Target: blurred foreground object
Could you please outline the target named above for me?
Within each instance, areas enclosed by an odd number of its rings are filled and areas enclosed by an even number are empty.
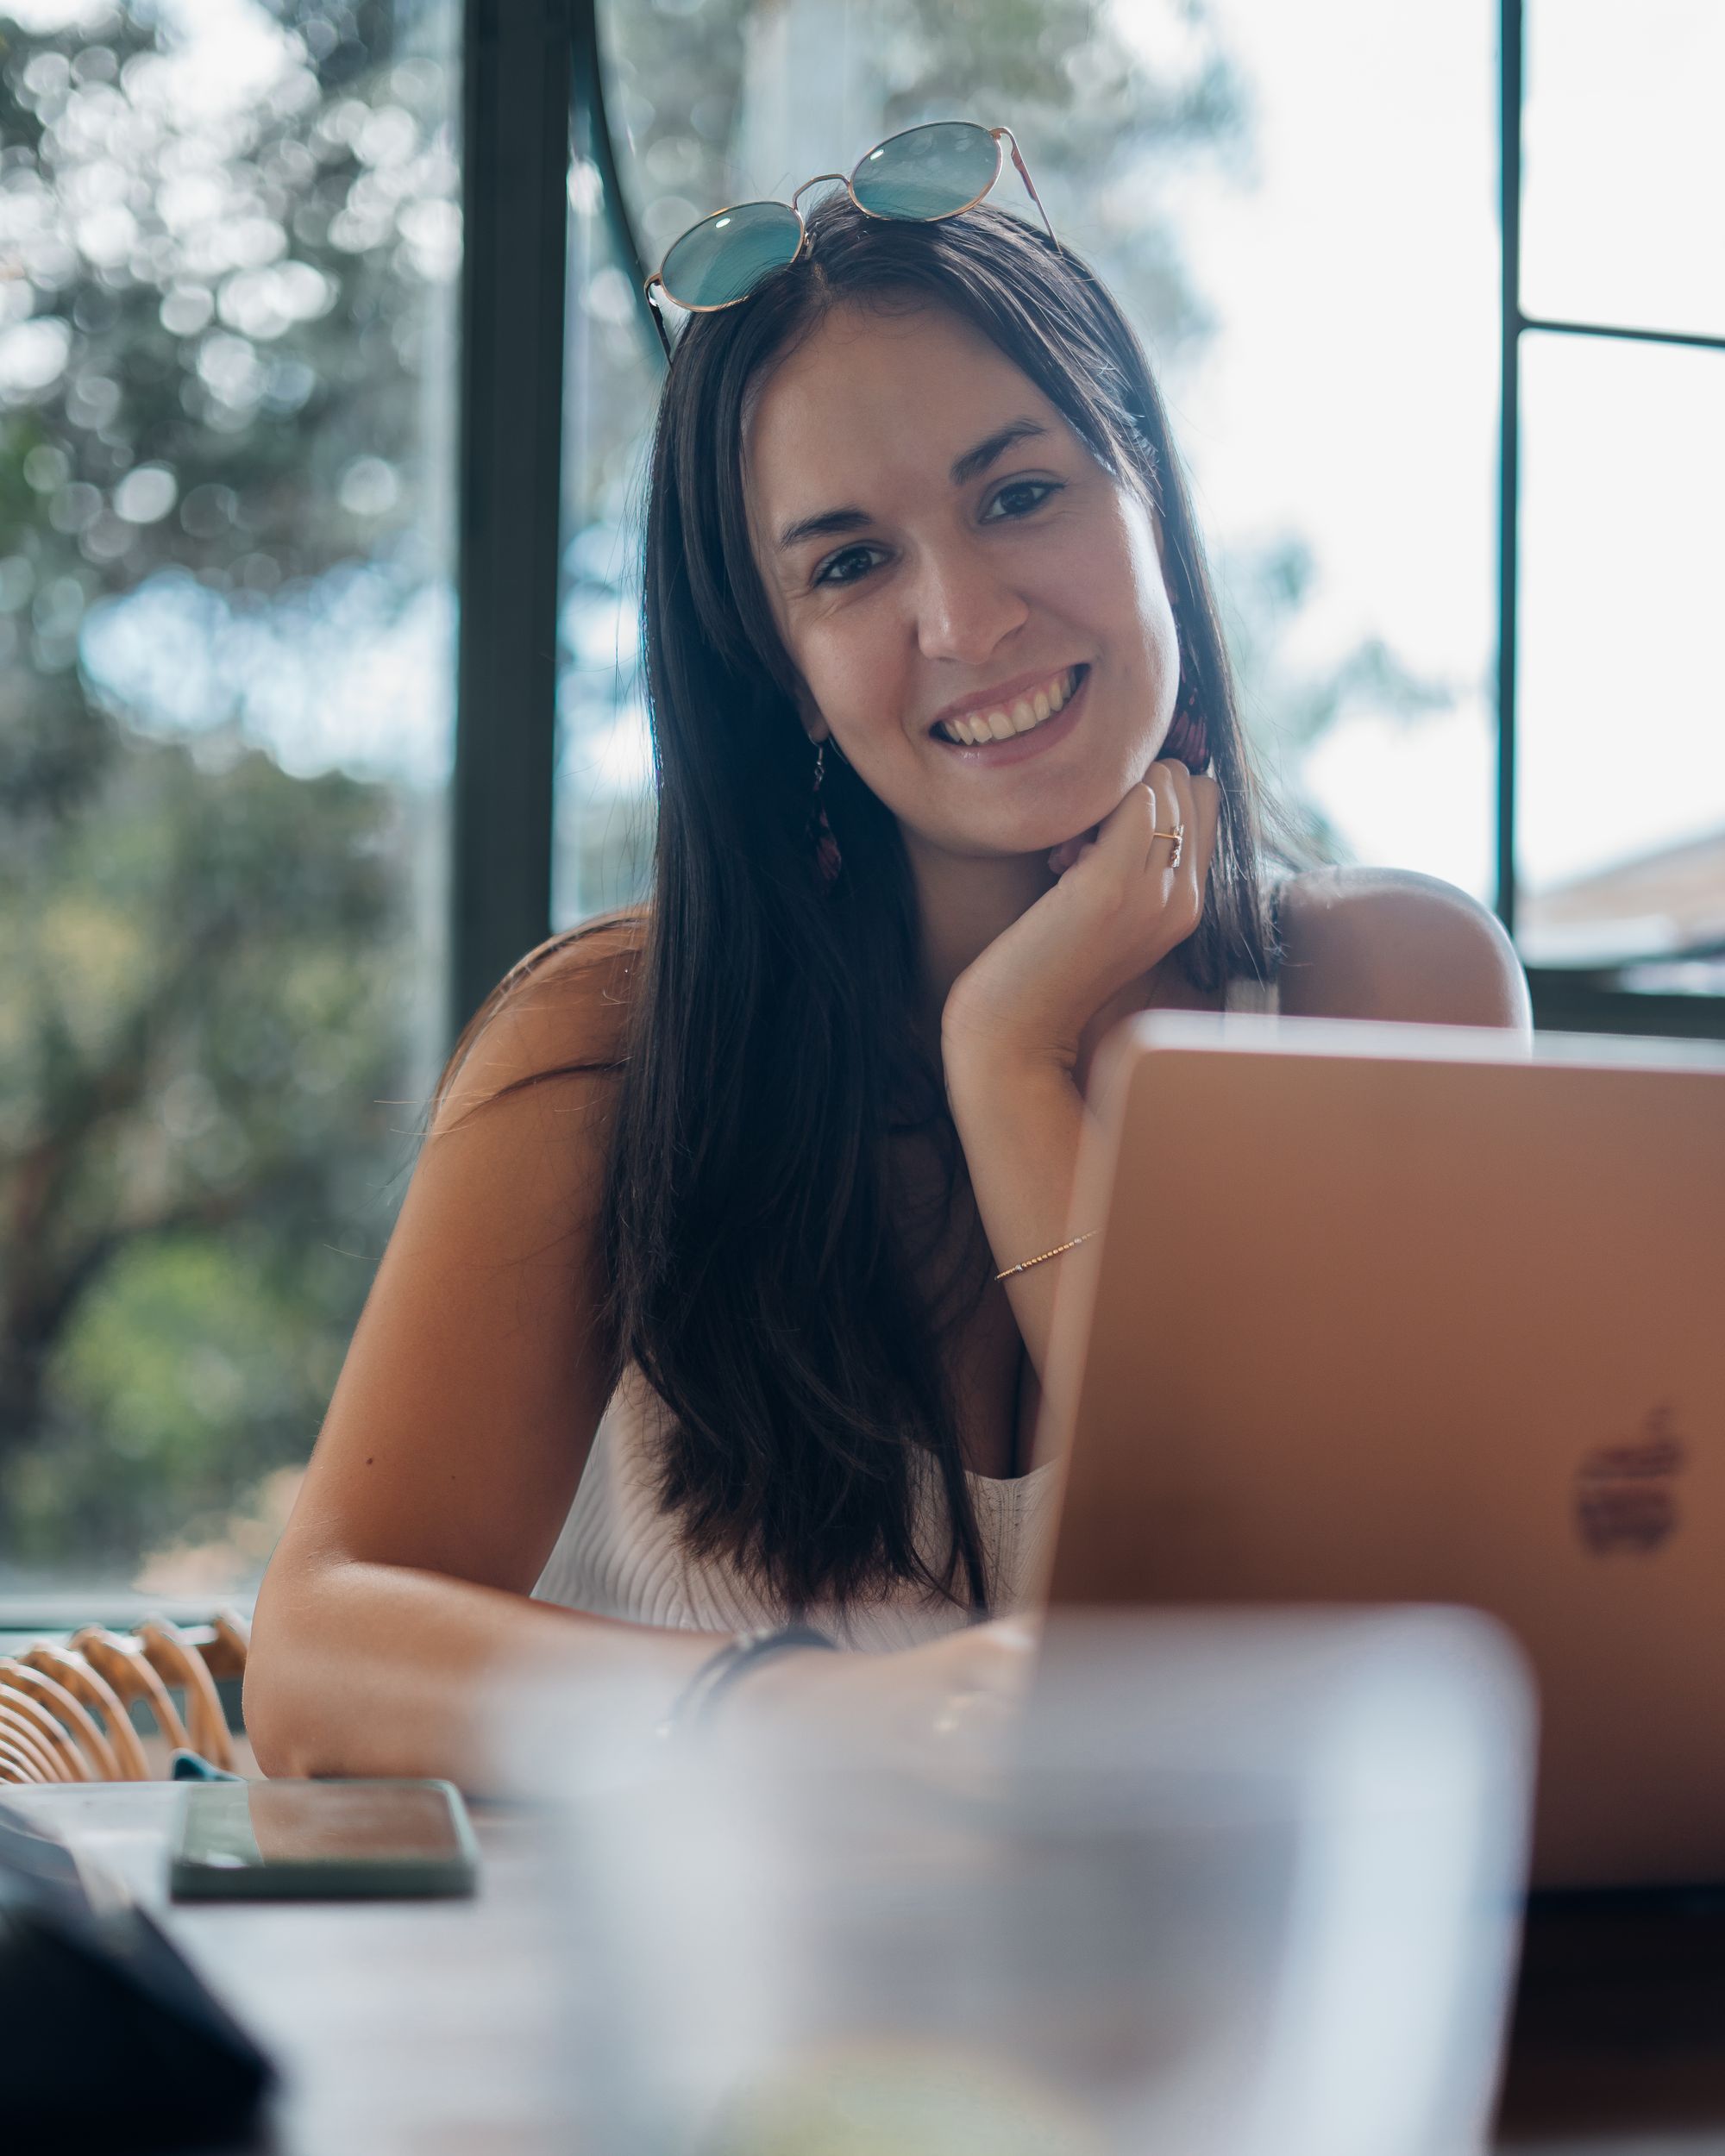
[[[711,1748],[645,1739],[652,1702],[583,1689],[516,1700],[511,1774],[565,1805],[572,2106],[594,2147],[666,2156],[1448,2156],[1483,2147],[1495,2093],[1523,1877],[1534,1734],[1529,1685],[1505,1633],[1471,1613],[1067,1614],[1050,1620],[1035,1687],[1018,1725],[964,1759],[963,1733],[933,1741],[919,1762],[857,1730],[839,1739],[758,1715]]]
[[[78,1854],[40,1821],[0,1803],[0,2144],[9,2152],[53,2152],[53,2156],[111,2156],[112,2152],[229,2147],[248,2134],[262,2100],[278,2079],[273,2061],[206,1985],[147,1910],[136,1905],[115,1877]]]
[[[63,1645],[45,1639],[0,1660],[0,1784],[170,1778],[173,1753],[191,1752],[224,1773],[248,1764],[249,1747],[234,1740],[216,1683],[243,1676],[250,1633],[243,1618],[223,1611],[208,1625],[182,1627],[165,1618],[147,1619],[125,1635],[87,1625]],[[155,1727],[141,1735],[131,1717],[134,1704],[142,1703]]]

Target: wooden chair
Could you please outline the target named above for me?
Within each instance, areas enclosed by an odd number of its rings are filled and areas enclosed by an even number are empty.
[[[51,1716],[34,1702],[21,1695],[16,1705],[0,1691],[0,1741],[7,1745],[9,1754],[29,1762],[34,1779],[54,1782],[82,1778],[68,1766],[65,1752],[50,1731],[64,1735]]]
[[[252,1763],[238,1755],[216,1689],[216,1681],[243,1675],[249,1633],[242,1619],[224,1611],[208,1625],[183,1628],[165,1619],[149,1618],[122,1636],[97,1626],[85,1626],[64,1645],[44,1640],[0,1661],[0,1783],[159,1779],[167,1777],[171,1752],[186,1746],[225,1771],[244,1771]],[[141,1734],[133,1723],[132,1708],[141,1702],[154,1727]]]

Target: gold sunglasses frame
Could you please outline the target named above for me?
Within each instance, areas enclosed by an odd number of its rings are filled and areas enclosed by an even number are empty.
[[[758,285],[732,299],[704,306],[685,304],[670,294],[662,274],[670,254],[701,226],[738,210],[758,206],[787,207],[800,224],[798,248],[781,267],[788,269],[800,257],[806,240],[806,224],[799,205],[802,194],[826,181],[840,180],[858,211],[882,222],[938,222],[965,213],[984,200],[998,183],[1005,166],[1002,141],[1010,146],[1012,160],[1024,183],[1057,253],[1063,251],[1012,131],[1005,127],[984,129],[994,141],[995,168],[986,185],[971,200],[935,217],[912,219],[886,217],[868,209],[856,197],[853,182],[862,164],[894,141],[931,126],[956,124],[950,122],[925,122],[888,137],[859,157],[850,173],[828,172],[818,174],[802,183],[786,203],[775,198],[757,198],[715,209],[689,227],[665,248],[659,268],[643,282],[643,291],[668,362],[672,348],[654,286],[684,314],[704,314],[722,311],[752,297]]]

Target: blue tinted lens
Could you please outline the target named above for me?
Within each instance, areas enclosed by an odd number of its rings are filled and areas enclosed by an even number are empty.
[[[982,126],[967,122],[938,122],[913,128],[892,138],[865,157],[852,177],[852,190],[860,206],[879,217],[929,221],[950,215],[975,201],[990,188],[999,171],[1000,152],[993,136]]]
[[[669,298],[684,308],[712,308],[724,305],[745,297],[765,276],[788,265],[796,256],[803,235],[798,214],[781,203],[759,202],[738,205],[706,219],[681,236],[668,253],[660,276]]]

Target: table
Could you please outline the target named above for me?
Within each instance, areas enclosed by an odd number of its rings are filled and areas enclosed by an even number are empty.
[[[178,1906],[165,1902],[164,1849],[179,1791],[170,1783],[4,1790],[4,1799],[101,1858],[161,1916],[187,1958],[276,2058],[285,2074],[267,2140],[232,2156],[569,2156],[568,2090],[559,2071],[559,2017],[568,2011],[570,1957],[556,1934],[557,1903],[542,1891],[551,1829],[532,1812],[480,1804],[471,1808],[485,1862],[480,1895],[471,1902]],[[1651,1902],[1542,1909],[1530,1926],[1497,2147],[1536,2156],[1725,2156],[1725,1896],[1678,1906]]]
[[[471,1806],[483,1858],[480,1891],[474,1900],[180,1905],[166,1901],[166,1846],[181,1789],[165,1782],[3,1790],[0,1797],[105,1863],[160,1916],[189,1962],[274,2058],[283,2075],[260,2156],[571,2156],[555,2065],[557,2005],[568,1984],[546,1898],[535,1891],[545,1827],[529,1813]]]

